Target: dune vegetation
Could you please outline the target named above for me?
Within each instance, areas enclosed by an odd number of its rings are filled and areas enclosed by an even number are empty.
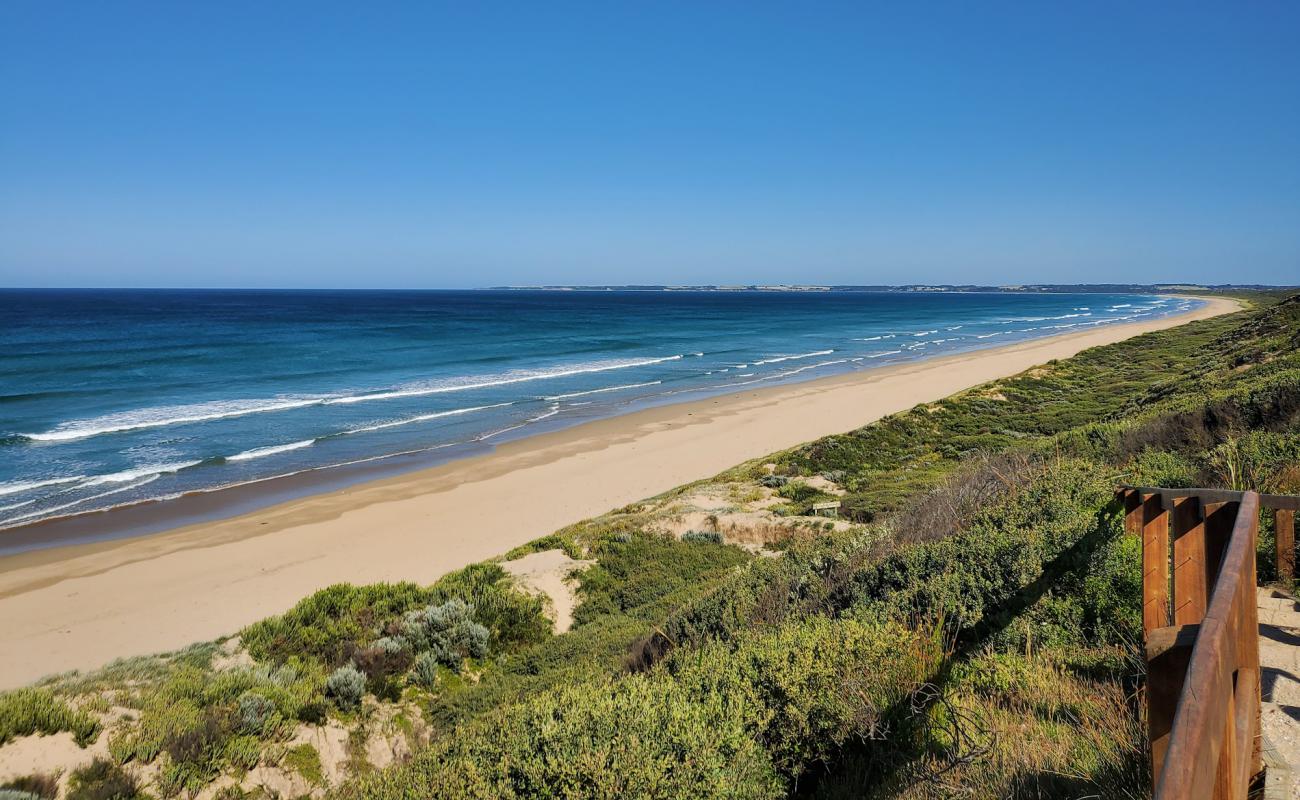
[[[327,795],[354,800],[541,797],[1141,797],[1149,784],[1142,705],[1139,543],[1125,536],[1113,490],[1121,482],[1300,492],[1300,298],[1259,294],[1246,310],[1102,347],[750,463],[546,536],[491,563],[471,565],[434,583],[330,587],[224,641],[47,679],[37,687],[0,695],[0,743],[41,734],[72,736],[87,749],[84,764],[62,776],[34,774],[0,791],[3,800],[48,796],[55,783],[67,797],[222,797]],[[504,566],[531,553],[555,550],[582,561],[569,576],[578,602],[570,630],[554,632],[548,599],[521,585]],[[1261,532],[1261,578],[1273,580],[1268,523]],[[838,518],[811,516],[812,505],[837,500]]]

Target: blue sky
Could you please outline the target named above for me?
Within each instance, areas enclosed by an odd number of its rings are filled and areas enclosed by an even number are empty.
[[[0,17],[0,286],[450,287],[530,283],[935,282],[1300,282],[1300,2],[863,3],[653,2],[547,3],[160,3],[6,0]]]

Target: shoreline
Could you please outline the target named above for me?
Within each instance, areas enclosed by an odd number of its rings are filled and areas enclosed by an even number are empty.
[[[330,583],[406,580],[428,583],[451,570],[495,556],[567,525],[719,472],[741,462],[827,435],[852,429],[892,413],[1089,348],[1237,310],[1239,304],[1227,298],[1196,297],[1206,305],[1185,314],[1067,334],[891,366],[654,407],[506,442],[489,453],[304,496],[241,514],[146,535],[39,549],[0,557],[0,619],[5,619],[4,658],[0,659],[0,689],[22,684],[53,672],[98,666],[113,658],[168,650],[234,633],[243,625],[280,611]]]
[[[507,443],[585,425],[604,419],[627,416],[669,405],[681,405],[744,394],[744,390],[705,385],[632,400],[610,413],[582,414],[544,422],[534,429],[520,423],[484,436],[418,447],[403,451],[305,467],[291,471],[152,497],[142,497],[99,508],[90,508],[13,524],[0,523],[0,560],[32,551],[131,539],[228,519],[292,501],[494,453]],[[886,370],[918,363],[957,358],[1049,338],[1091,332],[1081,328],[1069,333],[1048,334],[998,345],[974,345],[939,355],[892,359],[879,366],[864,364],[845,366],[817,377],[750,381],[766,388],[780,388],[866,372]],[[1127,323],[1140,325],[1184,316],[1176,314]],[[1174,295],[1178,298],[1204,303],[1204,298]]]

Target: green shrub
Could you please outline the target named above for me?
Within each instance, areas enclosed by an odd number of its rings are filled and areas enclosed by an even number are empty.
[[[936,668],[941,652],[935,638],[920,636],[897,624],[820,618],[767,633],[746,635],[734,645],[716,644],[681,657],[649,674],[566,686],[487,715],[446,735],[409,764],[360,781],[343,795],[371,800],[400,796],[477,797],[593,796],[782,797],[802,770],[833,755],[842,744],[882,734],[903,705],[902,701]]]
[[[723,544],[723,537],[721,533],[709,531],[692,531],[694,530],[683,533],[680,538],[682,542],[687,542],[713,544]]]
[[[317,718],[325,676],[315,669],[291,663],[275,667],[263,666],[211,672],[187,665],[175,669],[159,684],[142,691],[138,699],[139,721],[116,730],[109,742],[109,752],[118,763],[133,759],[150,764],[166,753],[159,780],[165,794],[200,790],[225,769],[246,770],[257,764],[263,740],[279,737],[287,720]]]
[[[283,662],[294,656],[318,660],[328,665],[339,665],[348,657],[347,646],[374,640],[379,632],[377,628],[386,619],[394,618],[408,610],[432,602],[435,593],[410,583],[362,585],[339,584],[326,588],[301,601],[282,616],[269,618],[247,627],[240,634],[247,651],[256,659]]]
[[[578,594],[582,601],[575,613],[575,626],[581,626],[609,613],[625,613],[648,606],[661,598],[748,560],[752,557],[740,548],[679,541],[671,537],[641,534],[632,536],[625,542],[613,540],[602,542],[592,551],[598,563],[580,573]]]
[[[223,754],[225,763],[240,773],[254,768],[261,762],[262,750],[262,742],[257,736],[249,734],[243,734],[230,737],[225,741]]]
[[[883,738],[909,714],[905,700],[937,671],[944,655],[941,637],[912,630],[899,623],[859,619],[815,617],[802,622],[786,624],[771,632],[746,632],[730,644],[714,643],[695,651],[678,651],[666,665],[681,691],[700,704],[731,703],[749,707],[750,732],[765,746],[777,770],[792,781],[815,764],[830,761],[843,744]]]
[[[487,628],[493,649],[508,650],[541,641],[550,636],[550,624],[544,613],[542,600],[515,587],[509,575],[497,564],[475,564],[445,576],[431,587],[423,588],[409,583],[356,586],[345,584],[333,585],[305,599],[283,615],[260,621],[240,632],[249,654],[259,661],[287,662],[295,657],[333,667],[352,661],[355,653],[380,639],[394,635],[406,612],[454,601],[473,606],[475,622]]]
[[[0,745],[12,739],[37,733],[50,735],[64,731],[72,732],[77,743],[84,748],[97,738],[99,731],[99,723],[94,717],[82,711],[76,710],[48,690],[36,688],[24,688],[0,694]]]
[[[417,797],[462,798],[508,798],[581,796],[770,798],[780,796],[780,783],[762,747],[748,734],[746,709],[736,704],[690,702],[667,680],[636,676],[615,682],[583,683],[540,695],[528,703],[488,715],[478,723],[441,740],[409,764],[361,780],[342,796],[368,799]]]
[[[103,759],[95,759],[91,764],[73,771],[70,776],[66,800],[129,800],[143,796],[138,787],[136,781],[119,766]]]
[[[327,782],[319,753],[314,746],[309,743],[303,743],[289,749],[285,754],[282,762],[283,766],[297,773],[314,786],[325,786]]]

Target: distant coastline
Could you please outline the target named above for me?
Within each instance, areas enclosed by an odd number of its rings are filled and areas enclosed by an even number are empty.
[[[735,285],[657,285],[643,284],[621,285],[590,285],[540,284],[536,285],[506,285],[481,287],[493,291],[564,291],[587,292],[622,291],[669,292],[693,291],[700,292],[862,292],[933,293],[997,293],[1020,294],[1069,293],[1133,293],[1174,294],[1192,292],[1219,292],[1235,290],[1260,291],[1282,288],[1274,285],[1252,284],[1037,284],[1011,285],[954,285],[942,284],[920,285],[761,284]]]

